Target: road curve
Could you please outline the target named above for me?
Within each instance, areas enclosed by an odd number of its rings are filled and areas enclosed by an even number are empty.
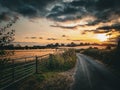
[[[105,66],[98,63],[93,60],[89,57],[86,56],[82,54],[77,54],[78,60],[77,59],[76,71],[74,77],[74,82],[71,88],[71,90],[120,90],[120,79],[113,75]]]

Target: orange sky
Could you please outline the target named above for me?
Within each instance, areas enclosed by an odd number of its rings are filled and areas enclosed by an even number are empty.
[[[17,1],[12,0],[8,0],[4,1],[5,0],[0,0],[0,24],[1,22],[0,28],[4,27],[5,20],[6,22],[7,23],[15,17],[20,18],[17,21],[11,28],[16,30],[15,35],[15,39],[14,43],[20,43],[18,44],[26,43],[26,45],[45,45],[51,43],[65,43],[65,44],[73,42],[78,43],[84,42],[95,43],[115,43],[120,35],[120,1],[118,0],[31,0],[27,1],[23,0],[15,0]]]
[[[12,27],[15,28],[16,32],[15,37],[15,41],[13,42],[35,42],[40,44],[43,45],[51,43],[69,43],[73,42],[78,43],[82,42],[99,43],[103,43],[109,40],[109,38],[115,37],[120,34],[118,33],[120,32],[115,31],[111,33],[114,33],[110,36],[107,36],[107,33],[98,33],[96,34],[92,32],[87,31],[89,30],[92,30],[97,28],[98,27],[102,25],[102,23],[98,25],[92,26],[88,26],[82,27],[78,26],[77,28],[68,29],[56,27],[51,27],[51,25],[57,24],[54,22],[52,21],[47,19],[41,18],[43,19],[38,18],[40,19],[37,18],[33,20],[31,20],[21,17],[17,23]],[[92,17],[87,17],[82,20],[77,20],[72,22],[70,21],[64,22],[64,24],[64,25],[69,26],[67,25],[72,26],[79,24],[80,25],[85,24],[86,20],[92,19],[96,19]],[[62,24],[60,23],[56,23],[60,25],[62,25],[63,23]],[[107,25],[109,24],[111,23],[107,23]],[[85,32],[84,34],[82,33]]]

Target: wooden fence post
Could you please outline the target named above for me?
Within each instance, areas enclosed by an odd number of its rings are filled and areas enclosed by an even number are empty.
[[[38,74],[38,58],[37,55],[35,61],[36,59],[35,63],[36,62],[35,68],[36,66],[36,70],[35,73]]]

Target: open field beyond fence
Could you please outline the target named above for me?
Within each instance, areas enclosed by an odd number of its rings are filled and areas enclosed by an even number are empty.
[[[45,54],[47,55],[38,56],[34,56],[21,58],[13,59],[6,62],[8,63],[4,64],[6,65],[0,66],[0,90],[1,90],[21,80],[35,73],[38,73],[38,70],[40,63],[43,63],[40,61],[47,60],[49,59],[45,59],[49,57],[49,54]]]

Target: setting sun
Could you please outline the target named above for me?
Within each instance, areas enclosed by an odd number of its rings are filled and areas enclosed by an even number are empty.
[[[104,42],[102,41],[107,41],[109,37],[107,36],[105,35],[107,34],[99,34],[96,36],[99,41]]]

